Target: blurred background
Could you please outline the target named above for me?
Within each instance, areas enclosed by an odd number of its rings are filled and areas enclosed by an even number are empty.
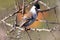
[[[19,2],[19,5],[23,3],[23,0],[0,0],[0,20],[4,18],[4,17],[10,15],[8,14],[12,14],[17,11],[15,8],[16,3]],[[17,29],[13,32],[8,35],[7,36],[7,31],[8,31],[12,28],[8,26],[3,23],[0,23],[0,40],[30,40],[26,32],[21,32],[20,37],[21,38],[16,38],[17,34],[17,30],[19,29]],[[45,16],[46,20],[53,22],[59,22],[60,24],[60,0],[40,0],[46,3],[49,7],[54,7],[52,6],[58,5],[58,7],[56,9],[56,15],[54,9],[50,10],[51,11],[46,12]],[[60,40],[60,35],[59,37],[60,31],[47,32],[45,31],[38,32],[34,31],[29,31],[29,33],[31,37],[32,40]],[[46,23],[42,22],[39,23],[40,22],[35,22],[39,24],[36,26],[38,27],[36,27],[33,25],[32,28],[34,26],[35,28],[39,28],[43,29],[41,28],[48,28],[46,25]],[[15,20],[15,16],[13,17],[11,17],[5,21],[11,24],[13,24],[13,23]],[[47,24],[49,25],[49,29],[50,28],[57,27],[57,29],[60,29],[60,25],[54,24]],[[29,3],[34,0],[25,0],[25,2]],[[45,7],[41,5],[41,9],[44,9]],[[39,18],[41,16],[41,18],[42,20],[42,17],[44,17],[39,14]],[[26,8],[26,10],[27,10],[27,9]]]

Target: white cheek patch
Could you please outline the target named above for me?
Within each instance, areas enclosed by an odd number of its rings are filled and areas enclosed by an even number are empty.
[[[37,7],[33,6],[32,7],[30,10],[30,11],[32,14],[36,14],[36,9],[35,8]]]
[[[32,14],[34,19],[35,18],[37,17],[37,12],[35,8],[37,7],[33,6],[32,7],[30,11]]]

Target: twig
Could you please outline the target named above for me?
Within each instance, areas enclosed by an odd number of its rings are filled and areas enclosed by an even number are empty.
[[[45,12],[56,8],[58,6],[53,6],[55,7],[51,7],[50,9],[40,10],[37,11],[39,12]]]
[[[30,40],[32,40],[29,33],[28,34],[28,30],[25,30],[28,35]]]

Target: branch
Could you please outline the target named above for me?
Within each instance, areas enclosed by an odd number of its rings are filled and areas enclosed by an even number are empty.
[[[50,29],[35,29],[31,28],[32,31],[45,31],[50,32],[52,30]],[[2,22],[9,26],[13,27],[14,26],[8,23],[3,20]],[[24,28],[16,27],[17,29],[24,30]],[[13,29],[12,27],[11,31]]]
[[[60,23],[56,22],[47,21],[49,22],[46,23],[52,24],[56,24],[60,25]],[[35,20],[41,22],[46,22],[46,20],[37,20],[39,19]]]
[[[40,10],[37,11],[39,12],[45,12],[56,8],[58,6],[53,6],[55,7],[51,7],[50,9]]]

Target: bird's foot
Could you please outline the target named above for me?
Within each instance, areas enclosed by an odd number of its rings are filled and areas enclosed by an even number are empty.
[[[19,27],[19,25],[17,24],[14,25]]]

